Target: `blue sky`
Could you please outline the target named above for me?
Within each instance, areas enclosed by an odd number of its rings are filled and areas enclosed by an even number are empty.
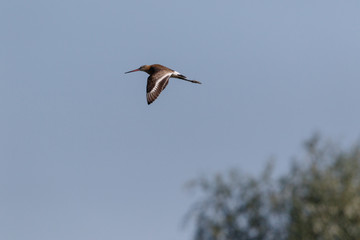
[[[360,131],[360,14],[360,1],[341,1],[328,0],[310,1],[209,1],[205,2],[183,1],[38,1],[15,1],[3,0],[0,4],[0,200],[0,238],[16,240],[24,239],[45,240],[141,239],[176,240],[191,238],[191,226],[182,229],[182,218],[196,198],[184,191],[184,184],[189,180],[235,167],[248,174],[258,174],[270,156],[276,157],[276,172],[286,172],[290,157],[301,154],[301,143],[315,131],[346,144],[358,141]],[[123,74],[141,65],[161,63],[204,84],[198,85],[172,78],[166,89],[153,104],[147,106],[145,92],[147,75],[143,73]]]

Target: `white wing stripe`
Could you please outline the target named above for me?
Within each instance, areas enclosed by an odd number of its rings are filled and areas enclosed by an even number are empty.
[[[162,77],[157,80],[156,79],[155,85],[151,91],[148,93],[150,94],[154,92],[156,92],[157,88],[158,89],[160,82],[161,82],[168,77],[170,77],[172,73],[168,73],[162,76]]]

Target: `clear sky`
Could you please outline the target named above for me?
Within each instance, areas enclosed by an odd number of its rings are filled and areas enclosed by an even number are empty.
[[[188,180],[236,167],[246,173],[257,174],[271,155],[277,159],[277,172],[286,171],[291,157],[301,153],[301,143],[315,131],[319,131],[325,136],[350,144],[360,138],[360,0],[253,1],[145,1],[86,0],[25,1],[1,0],[0,8],[0,240],[62,240],[133,239],[180,240],[192,238],[191,226],[182,229],[183,217],[195,198],[184,190],[184,185]],[[172,78],[166,89],[152,105],[147,106],[145,94],[147,73],[123,74],[142,65],[155,63],[163,64],[193,79],[203,82],[201,86]]]

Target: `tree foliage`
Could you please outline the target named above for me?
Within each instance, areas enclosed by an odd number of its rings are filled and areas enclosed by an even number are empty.
[[[204,178],[193,181],[190,185],[200,190],[202,197],[189,211],[190,215],[195,221],[196,226],[194,240],[278,240],[287,239],[291,240],[308,239],[332,240],[337,239],[360,239],[360,147],[356,146],[347,150],[342,150],[336,145],[320,140],[318,136],[313,136],[305,145],[306,155],[294,161],[289,172],[283,176],[275,179],[272,175],[272,163],[268,165],[259,177],[245,176],[238,171],[232,170],[224,174],[218,174],[212,178]]]

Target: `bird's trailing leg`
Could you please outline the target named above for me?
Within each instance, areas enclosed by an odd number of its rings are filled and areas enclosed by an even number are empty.
[[[175,71],[172,76],[179,79],[187,81],[194,83],[201,84],[201,82],[194,80],[190,80],[186,78],[187,77]]]
[[[192,80],[180,78],[179,79],[191,82],[193,83],[202,84],[201,82],[194,80]]]

